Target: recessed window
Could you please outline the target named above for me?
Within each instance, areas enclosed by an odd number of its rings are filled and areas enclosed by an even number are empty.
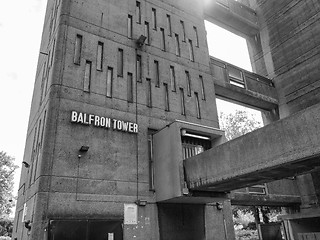
[[[157,30],[157,20],[156,9],[152,8],[152,26],[154,30]]]
[[[79,35],[76,35],[75,43],[74,56],[74,64],[80,65],[81,54],[82,46],[82,36],[78,34]]]
[[[242,70],[236,68],[231,66],[229,66],[227,67],[229,78],[229,80],[230,84],[243,88],[245,88],[245,83]]]
[[[132,38],[132,16],[130,15],[128,15],[127,31],[127,34],[128,38]]]
[[[150,44],[150,38],[149,23],[147,22],[145,22],[144,35],[146,38],[146,44],[150,45],[148,44]]]
[[[97,69],[98,71],[102,71],[103,67],[103,50],[104,46],[103,42],[98,42],[97,51]]]
[[[147,84],[147,105],[148,107],[152,107],[152,90],[151,79],[147,78],[146,80]]]
[[[176,90],[176,82],[175,71],[174,66],[170,66],[170,76],[171,90],[175,92]]]
[[[179,88],[180,92],[180,103],[181,111],[181,115],[185,115],[185,103],[184,94],[184,90],[183,88]]]
[[[182,34],[183,38],[182,36],[182,41],[186,42],[184,41],[186,41],[186,37],[185,28],[184,21],[181,20],[180,22]]]
[[[154,71],[155,85],[156,87],[160,87],[160,83],[159,68],[159,62],[156,60],[154,60]]]
[[[129,102],[133,102],[133,77],[132,73],[128,73],[127,80],[127,101]]]
[[[165,32],[163,28],[160,28],[162,38],[161,36],[161,49],[164,51],[166,51],[166,43],[165,36]]]
[[[83,89],[85,92],[89,92],[90,90],[91,75],[91,71],[92,63],[91,61],[86,61],[85,69],[84,80],[83,85]]]
[[[197,114],[197,118],[200,119],[201,117],[200,106],[199,97],[197,92],[194,92],[195,98],[196,110]]]
[[[190,75],[188,71],[185,71],[186,80],[187,88],[187,95],[190,96],[191,96],[191,82]]]
[[[164,87],[164,97],[165,111],[169,111],[169,96],[168,85],[167,83],[163,83]]]
[[[141,24],[141,4],[138,0],[136,3],[136,13],[137,23],[140,24]]]
[[[142,66],[141,55],[137,55],[136,58],[136,78],[137,82],[142,82]]]
[[[179,35],[177,34],[175,34],[175,47],[176,55],[179,56],[180,56],[180,48]]]
[[[113,68],[109,67],[108,66],[107,75],[106,90],[106,96],[108,97],[112,97],[113,80]]]
[[[124,60],[123,57],[124,57],[123,53],[123,49],[118,48],[120,49],[118,49],[117,62],[117,74],[119,77],[123,77],[123,64]]]
[[[196,47],[199,47],[199,39],[198,34],[197,27],[194,26],[193,28],[195,36],[195,39],[196,43],[195,41]]]
[[[192,40],[189,39],[188,41],[189,53],[189,57],[190,61],[194,61],[194,54],[193,49]]]
[[[199,78],[201,87],[202,100],[203,100],[207,99],[205,97],[205,89],[203,77],[200,75],[199,74]]]
[[[172,30],[171,21],[171,17],[168,13],[166,16],[167,22],[168,35],[171,36],[172,36]]]

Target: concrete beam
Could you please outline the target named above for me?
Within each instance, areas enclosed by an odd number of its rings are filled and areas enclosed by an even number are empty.
[[[188,159],[184,160],[185,174],[188,187],[191,190],[225,192],[261,183],[269,182],[275,180],[308,172],[312,170],[320,165],[320,103],[291,116],[268,125],[262,128],[226,143],[213,148],[203,153]]]

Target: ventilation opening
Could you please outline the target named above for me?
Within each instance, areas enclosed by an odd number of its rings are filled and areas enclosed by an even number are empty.
[[[249,55],[247,42],[246,39],[229,31],[214,24],[208,21],[205,21],[205,25],[207,33],[207,39],[209,51],[209,54],[214,57],[222,60],[244,69],[252,72],[252,68]]]

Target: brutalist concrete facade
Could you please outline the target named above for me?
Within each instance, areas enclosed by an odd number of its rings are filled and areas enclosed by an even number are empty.
[[[319,55],[317,47],[317,10],[320,6],[316,1],[280,1],[250,1],[241,3],[228,0],[211,2],[188,0],[151,0],[147,1],[119,0],[49,0],[46,14],[26,143],[24,159],[31,167],[22,168],[13,236],[14,239],[51,239],[58,234],[59,224],[66,226],[72,221],[78,223],[77,233],[84,239],[90,239],[90,232],[81,231],[99,222],[116,225],[114,232],[101,232],[97,239],[234,239],[230,196],[224,193],[196,194],[185,191],[182,180],[178,199],[157,202],[157,190],[153,183],[152,134],[179,120],[195,126],[189,129],[219,129],[215,100],[217,95],[253,105],[267,111],[266,117],[270,123],[279,117],[278,106],[282,117],[318,102],[316,93],[316,74],[318,70],[313,59]],[[223,24],[247,37],[255,72],[274,79],[273,83],[269,80],[260,80],[242,89],[221,82],[217,76],[225,76],[223,72],[211,65],[213,61],[209,56],[204,25],[205,18],[217,21],[224,19]],[[273,194],[265,198],[234,194],[231,200],[238,204],[250,200],[253,205],[261,200],[272,205],[292,206],[300,203],[294,182],[286,180],[270,183],[270,190]],[[125,204],[136,204],[138,211],[136,224],[126,224],[124,213]],[[249,23],[241,16],[244,11],[233,12],[232,4],[255,13],[254,17],[247,15]],[[297,70],[311,68],[313,75],[304,80],[296,75]],[[223,136],[216,135],[213,146],[224,142]],[[286,23],[294,28],[284,27],[286,34],[278,29]],[[316,195],[309,190],[305,202]],[[301,44],[304,38],[309,39],[310,45]],[[293,13],[303,18],[296,22]],[[300,57],[307,53],[311,53],[310,58]],[[307,181],[311,189],[315,189],[311,181]],[[184,194],[189,197],[187,201],[181,198]],[[217,67],[226,69],[220,62]],[[233,18],[225,17],[232,13]],[[219,14],[213,15],[217,8]],[[302,89],[309,89],[308,94]]]

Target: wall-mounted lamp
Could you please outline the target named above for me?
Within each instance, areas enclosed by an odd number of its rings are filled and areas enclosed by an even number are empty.
[[[29,220],[25,221],[24,224],[25,228],[27,228],[30,232],[31,228],[31,221]]]
[[[216,202],[216,206],[217,210],[222,210],[223,208],[223,204],[219,202]]]
[[[30,164],[25,161],[23,161],[22,164],[27,168],[31,167],[30,166]]]
[[[144,43],[147,38],[147,37],[143,35],[139,35],[141,36],[137,39],[136,43],[139,48],[141,48],[144,44]]]
[[[196,138],[206,140],[210,140],[210,137],[202,135],[200,135],[192,133],[187,132],[187,131],[186,129],[182,129],[181,131],[181,135],[183,136]]]
[[[80,146],[82,147],[78,150],[81,152],[87,152],[89,148],[89,146]]]
[[[147,200],[136,200],[135,203],[139,206],[146,206],[147,204]]]

